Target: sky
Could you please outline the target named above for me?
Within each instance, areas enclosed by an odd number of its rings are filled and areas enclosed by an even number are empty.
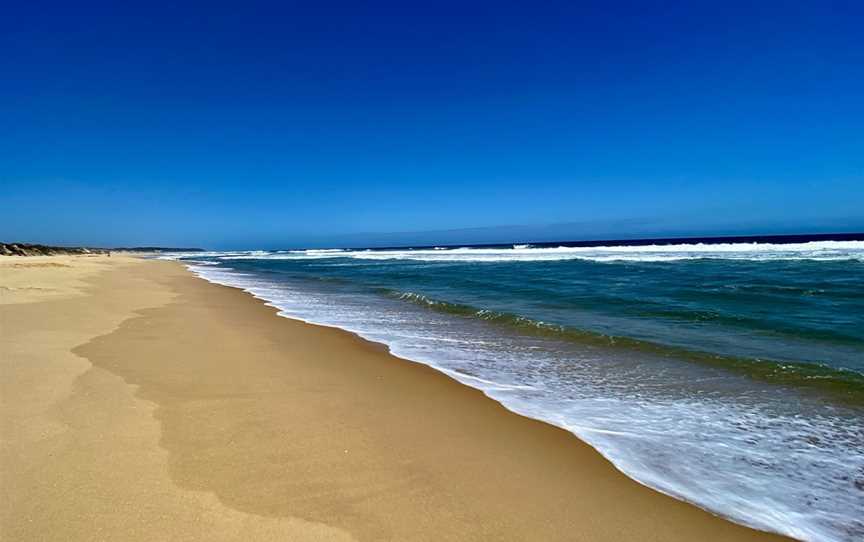
[[[6,5],[0,23],[0,241],[103,246],[163,245],[217,248],[269,248],[383,244],[441,237],[450,242],[483,242],[494,236],[529,242],[532,235],[585,239],[682,235],[864,231],[864,2],[707,2],[247,2],[237,3],[14,2]]]

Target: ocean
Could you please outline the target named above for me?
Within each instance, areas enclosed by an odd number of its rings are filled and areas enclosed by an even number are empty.
[[[173,254],[206,280],[243,289],[279,309],[283,316],[345,329],[388,346],[396,356],[433,367],[491,397],[513,411],[564,428],[596,448],[622,472],[641,483],[742,524],[806,540],[847,541],[864,539],[864,240],[847,239],[783,243],[760,241],[629,243],[549,246],[435,247],[412,249],[238,251]]]

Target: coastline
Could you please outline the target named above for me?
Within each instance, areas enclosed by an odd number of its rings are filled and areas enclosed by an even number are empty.
[[[277,317],[278,310],[242,291],[198,279],[179,263],[129,258],[55,259],[23,262],[69,265],[3,270],[3,281],[14,281],[15,297],[2,307],[5,350],[3,396],[3,535],[11,540],[42,538],[90,539],[96,527],[106,539],[206,539],[419,540],[558,539],[617,540],[780,540],[784,538],[742,527],[643,486],[621,474],[597,452],[563,429],[514,414],[482,393],[426,366],[393,357],[383,347],[345,331]],[[51,291],[44,288],[73,272],[73,281]],[[26,286],[36,269],[46,285]]]

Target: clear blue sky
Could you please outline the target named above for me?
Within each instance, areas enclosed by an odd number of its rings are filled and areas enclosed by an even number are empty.
[[[251,247],[378,242],[377,233],[510,226],[508,234],[552,224],[555,234],[577,237],[702,233],[754,233],[864,230],[864,2],[456,2],[291,2],[182,5],[36,1],[7,3],[0,21],[0,240],[105,245],[149,244]],[[491,230],[470,230],[464,240],[477,242]]]

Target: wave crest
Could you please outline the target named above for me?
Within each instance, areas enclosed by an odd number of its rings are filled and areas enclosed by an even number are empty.
[[[855,371],[835,368],[819,363],[790,362],[781,360],[759,359],[722,355],[659,344],[634,338],[603,334],[531,319],[523,316],[434,299],[419,293],[382,290],[389,296],[452,315],[483,320],[496,325],[506,326],[523,333],[580,343],[591,347],[622,348],[660,356],[672,356],[692,362],[715,366],[747,375],[756,379],[774,383],[820,389],[831,393],[851,402],[864,404],[864,375]]]

